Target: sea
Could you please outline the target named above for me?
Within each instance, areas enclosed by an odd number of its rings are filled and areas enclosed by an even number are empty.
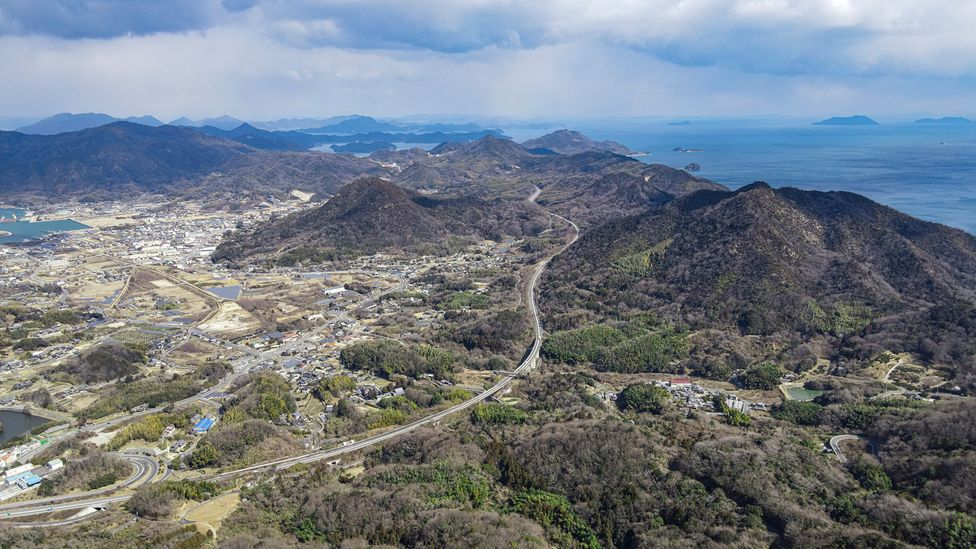
[[[90,228],[76,221],[68,219],[54,220],[33,222],[21,221],[0,223],[0,235],[10,234],[6,236],[0,236],[0,244],[18,243],[33,240],[48,234],[84,229]],[[0,217],[10,219],[15,215],[19,218],[23,217],[27,211],[18,208],[0,207]]]
[[[640,157],[641,161],[683,168],[693,162],[701,167],[695,174],[723,184],[733,189],[758,181],[765,181],[772,186],[824,191],[852,191],[919,218],[959,228],[976,235],[976,124],[961,125],[917,124],[911,121],[886,123],[876,126],[817,126],[806,120],[652,120],[585,121],[565,124],[596,140],[613,140],[649,155]],[[550,129],[506,130],[507,134],[520,141],[548,133]]]

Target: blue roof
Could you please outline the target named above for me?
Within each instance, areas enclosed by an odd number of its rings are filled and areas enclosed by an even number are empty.
[[[194,426],[193,430],[207,430],[211,428],[214,423],[214,419],[208,417],[202,419]]]
[[[38,476],[32,473],[31,473],[26,476],[22,478],[26,482],[27,486],[33,486],[40,483],[43,480]]]
[[[12,484],[16,482],[17,480],[28,477],[34,474],[30,471],[27,471],[14,475],[6,479],[7,482]]]

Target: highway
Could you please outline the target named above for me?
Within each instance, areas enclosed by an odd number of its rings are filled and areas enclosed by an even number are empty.
[[[138,488],[152,481],[159,472],[159,463],[153,458],[139,453],[110,453],[129,462],[133,465],[133,473],[121,483],[87,492],[23,501],[0,505],[0,519],[14,518],[42,513],[68,510],[81,509],[92,506],[98,506],[104,502],[124,501],[116,498],[129,496],[104,497],[93,499],[93,496],[110,493],[127,488]]]
[[[532,369],[536,364],[541,346],[543,333],[536,296],[537,287],[542,274],[552,259],[573,245],[579,237],[579,227],[571,221],[549,211],[550,215],[568,224],[575,231],[571,240],[550,256],[536,265],[526,289],[530,312],[534,326],[534,338],[530,348],[517,368],[490,387],[468,400],[428,416],[382,433],[330,449],[312,451],[305,454],[270,461],[217,474],[201,476],[200,480],[222,480],[249,473],[272,469],[284,469],[294,465],[332,459],[368,448],[406,434],[424,426],[436,423],[451,415],[465,410],[503,391],[518,377]],[[76,495],[85,499],[64,502],[64,498],[50,498],[45,502],[34,501],[22,502],[23,506],[4,514],[4,507],[0,507],[0,519],[33,515],[91,507],[100,508],[131,499],[131,494],[91,498],[89,493]],[[35,524],[39,526],[55,526],[72,523],[77,520]],[[110,421],[98,425],[110,425],[131,419],[131,416]],[[177,404],[198,399],[213,390],[213,388]],[[527,201],[534,202],[541,192],[537,187]],[[229,380],[225,379],[214,387],[229,385]],[[242,370],[229,377],[234,379],[247,371]],[[375,301],[378,297],[368,301]]]

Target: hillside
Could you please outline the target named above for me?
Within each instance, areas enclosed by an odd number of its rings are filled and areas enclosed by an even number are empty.
[[[830,358],[856,366],[883,350],[914,352],[931,364],[974,367],[976,324],[976,239],[967,233],[907,216],[852,193],[803,191],[789,188],[775,190],[760,182],[733,192],[705,191],[685,196],[649,212],[609,223],[585,234],[573,248],[555,260],[543,284],[543,305],[550,327],[563,328],[635,312],[652,312],[671,323],[722,330],[713,342],[728,357],[746,361],[772,355],[790,365],[809,367],[815,358]]]
[[[600,209],[613,205],[619,199],[627,200],[627,193],[596,196],[585,189],[606,175],[624,173],[643,178],[659,191],[678,196],[703,189],[725,190],[723,186],[665,166],[646,164],[630,157],[606,151],[590,151],[566,155],[530,151],[514,142],[489,136],[471,143],[445,143],[431,150],[429,155],[412,155],[396,176],[396,183],[409,188],[452,195],[523,196],[534,186],[544,190],[541,200],[549,205],[569,201],[576,195],[582,200],[588,197],[598,201],[594,206]],[[623,212],[643,211],[643,200],[638,209],[632,209],[633,203],[620,203]],[[590,204],[581,202],[575,205],[567,205],[565,211],[586,209]],[[388,155],[381,158],[394,159]]]
[[[485,239],[499,239],[537,233],[548,227],[548,219],[537,206],[521,201],[463,199],[435,200],[401,188],[386,180],[377,177],[358,180],[342,188],[327,202],[317,208],[268,222],[248,232],[233,234],[218,246],[213,259],[234,261],[251,256],[265,257],[287,263],[305,259],[322,260],[370,254],[381,251],[436,254],[452,251],[466,244]]]
[[[546,149],[559,154],[572,154],[595,151],[609,152],[626,155],[640,154],[615,141],[605,141],[597,142],[576,131],[562,129],[522,143],[523,147],[529,150],[540,149]]]
[[[228,161],[250,151],[244,145],[208,137],[192,130],[168,126],[155,128],[126,122],[116,122],[104,126],[50,136],[30,135],[14,132],[0,132],[0,192],[34,193],[61,196],[96,190],[116,191],[129,188],[152,192],[178,180],[207,174]]]

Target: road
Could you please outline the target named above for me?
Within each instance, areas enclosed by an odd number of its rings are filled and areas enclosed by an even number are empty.
[[[857,435],[846,434],[834,436],[830,439],[829,444],[832,450],[840,463],[847,463],[848,460],[840,448],[840,443],[844,441],[859,440],[866,442],[873,450],[874,446],[870,440]]]
[[[119,501],[118,497],[128,498],[129,496],[116,496],[92,497],[98,495],[105,494],[127,488],[138,488],[152,481],[159,472],[159,464],[155,459],[145,455],[132,453],[111,453],[133,464],[133,473],[122,483],[87,492],[23,501],[0,505],[0,519],[14,518],[24,516],[29,516],[42,513],[98,507]]]
[[[204,477],[200,479],[221,480],[248,473],[271,469],[283,469],[298,464],[315,462],[334,458],[368,448],[406,434],[424,426],[434,424],[451,415],[465,410],[503,391],[518,377],[532,369],[536,364],[541,346],[543,333],[536,296],[536,290],[542,274],[552,259],[567,249],[578,240],[580,231],[575,223],[557,214],[548,212],[554,217],[568,224],[575,231],[570,241],[546,259],[537,263],[527,286],[529,309],[534,327],[534,338],[529,350],[515,370],[502,378],[494,385],[468,400],[426,417],[379,434],[332,449],[312,451],[305,454],[271,461]],[[27,502],[9,515],[0,514],[0,518],[25,516],[91,507],[100,508],[116,503],[127,501],[132,494],[111,496],[85,499],[63,503],[50,503]],[[527,201],[534,202],[541,192],[537,187]],[[52,526],[76,522],[72,520],[42,524]],[[130,416],[104,424],[129,420]],[[191,399],[198,399],[199,394]],[[64,499],[54,499],[59,502]]]

